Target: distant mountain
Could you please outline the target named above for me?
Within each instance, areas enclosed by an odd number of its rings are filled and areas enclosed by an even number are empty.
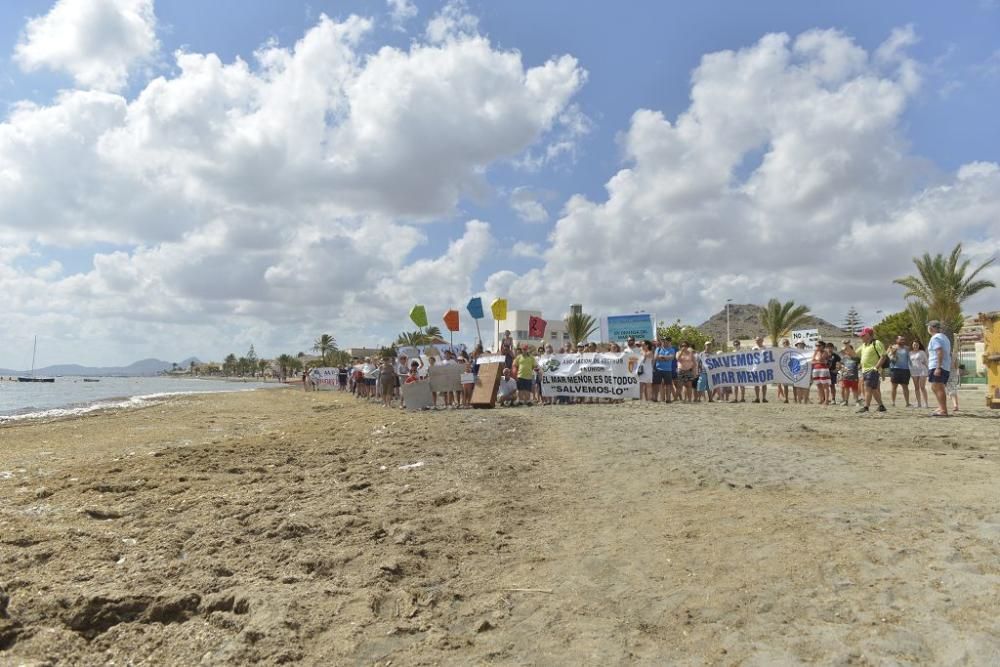
[[[35,369],[35,376],[101,376],[108,377],[117,376],[121,377],[154,376],[174,368],[174,363],[155,359],[144,359],[123,367],[89,367],[73,364],[56,365]],[[26,375],[30,371],[20,370],[0,369],[0,375],[9,376]],[[191,362],[200,363],[198,359],[194,357],[189,358],[177,363],[177,367],[185,369],[189,367]]]
[[[761,313],[765,310],[761,306],[753,304],[730,304],[729,311],[731,338],[736,339],[751,339],[759,335],[766,335],[761,322]],[[724,308],[696,328],[718,341],[724,341],[726,337],[727,325],[726,309]],[[819,334],[822,339],[833,339],[837,340],[848,337],[847,333],[838,327],[821,318],[813,316],[809,320],[809,324],[804,325],[800,328],[807,329],[814,328],[819,330]]]

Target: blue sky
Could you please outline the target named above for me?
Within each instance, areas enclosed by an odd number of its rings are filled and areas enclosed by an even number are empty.
[[[993,118],[1000,93],[1000,2],[630,3],[625,8],[578,2],[401,2],[395,19],[387,2],[101,0],[101,13],[79,0],[8,2],[0,6],[0,99],[0,174],[18,174],[0,187],[0,281],[12,295],[12,311],[0,333],[13,344],[0,352],[0,367],[23,367],[17,340],[37,331],[52,362],[127,363],[140,356],[217,358],[254,344],[265,356],[307,349],[315,335],[329,330],[345,345],[381,342],[408,325],[405,314],[416,299],[434,313],[481,293],[560,317],[567,303],[580,301],[597,315],[643,309],[696,324],[720,309],[726,298],[761,303],[773,296],[804,302],[835,322],[854,304],[868,317],[903,305],[890,279],[909,271],[909,257],[965,241],[975,259],[988,259],[996,249],[998,125]],[[292,110],[268,112],[295,84],[260,87],[264,68],[254,55],[268,43],[273,52],[301,58],[301,71],[279,64],[289,79],[324,89],[295,102],[327,107],[327,123],[313,128]],[[200,58],[216,53],[229,80],[200,81],[174,58],[177,51]],[[819,279],[807,260],[787,261],[786,247],[768,234],[824,249]],[[400,86],[426,86],[402,101],[363,83],[377,71]],[[342,48],[348,74],[339,73],[296,45],[311,35],[320,54]],[[352,167],[313,178],[297,156],[319,152],[323,163],[343,161]],[[247,145],[272,148],[291,165],[267,174],[268,160],[237,142],[258,131]],[[563,64],[538,90],[525,83],[533,70]],[[775,100],[792,107],[802,94],[804,110],[791,115],[768,107]],[[734,54],[716,68],[699,68],[707,54]],[[791,205],[780,197],[808,180],[809,190]],[[855,112],[876,121],[839,125],[836,117]],[[759,60],[767,78],[750,81],[744,69]],[[230,67],[238,57],[259,80],[248,80]],[[484,109],[501,109],[502,118],[476,126]],[[877,109],[867,85],[893,104]],[[705,108],[691,104],[697,90],[711,95]],[[788,35],[783,47],[764,38],[775,32]],[[802,82],[796,71],[821,72],[827,72]],[[389,155],[417,133],[426,137]],[[881,245],[891,260],[868,255]],[[504,56],[519,53],[515,72]],[[220,125],[237,114],[248,122]],[[719,242],[697,242],[710,231]]]

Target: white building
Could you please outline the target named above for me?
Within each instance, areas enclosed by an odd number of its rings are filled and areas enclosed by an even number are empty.
[[[498,350],[500,342],[505,331],[509,330],[517,346],[526,343],[534,347],[543,344],[547,344],[558,350],[561,346],[569,344],[569,336],[566,330],[564,318],[548,318],[543,316],[541,311],[531,310],[508,310],[506,320],[499,320],[499,337],[494,323],[492,351]],[[544,339],[529,337],[529,319],[532,315],[547,320]]]

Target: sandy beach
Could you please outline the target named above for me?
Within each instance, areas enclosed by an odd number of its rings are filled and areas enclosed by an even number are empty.
[[[1000,414],[973,407],[946,421],[902,408],[858,418],[850,408],[776,405],[594,405],[409,413],[364,404],[344,394],[266,390],[246,393],[175,398],[146,408],[0,428],[0,664],[59,665],[91,664],[552,665],[999,664],[1000,643]]]

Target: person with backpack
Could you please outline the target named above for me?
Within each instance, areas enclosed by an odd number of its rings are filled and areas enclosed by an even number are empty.
[[[878,404],[878,412],[886,412],[881,395],[881,372],[888,360],[885,347],[881,342],[875,339],[874,332],[871,327],[865,327],[861,332],[862,344],[859,351],[859,356],[861,360],[861,372],[863,380],[865,401],[863,406],[856,412],[860,414],[868,412],[873,398]]]

